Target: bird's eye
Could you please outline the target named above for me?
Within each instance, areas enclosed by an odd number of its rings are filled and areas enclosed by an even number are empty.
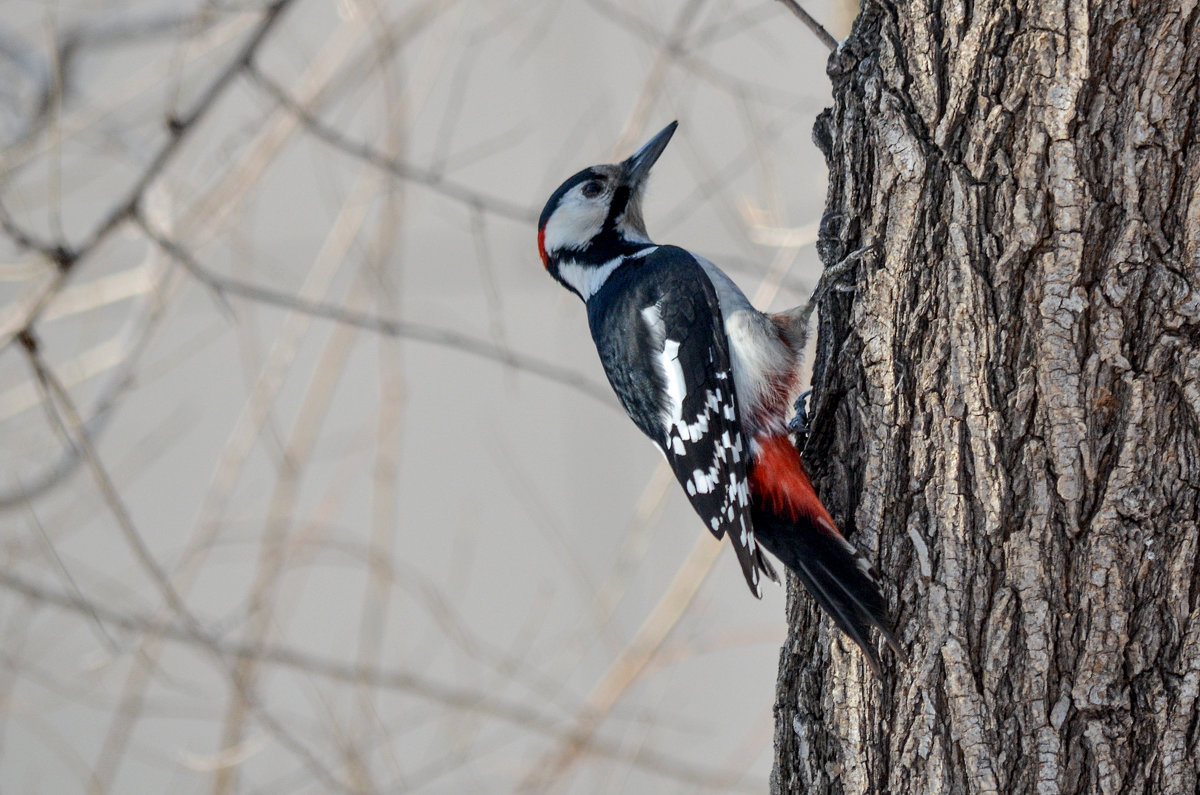
[[[585,198],[595,198],[603,192],[603,187],[601,183],[597,181],[589,181],[582,187],[582,193]]]

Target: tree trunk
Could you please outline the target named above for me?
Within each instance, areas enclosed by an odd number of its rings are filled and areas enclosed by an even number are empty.
[[[881,572],[907,662],[886,654],[886,679],[874,679],[858,653],[793,585],[789,590],[790,638],[782,653],[778,689],[774,787],[777,792],[1194,792],[1200,768],[1200,554],[1200,13],[1196,3],[1011,0],[894,3],[867,0],[852,34],[830,61],[835,106],[819,118],[814,136],[826,154],[831,176],[820,250],[826,266],[846,262],[845,275],[821,303],[813,436],[804,453],[820,495]]]

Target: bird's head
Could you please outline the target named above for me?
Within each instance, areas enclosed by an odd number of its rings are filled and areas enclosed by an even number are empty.
[[[662,153],[677,127],[677,122],[672,122],[629,158],[619,163],[591,166],[568,178],[549,198],[539,219],[538,244],[543,264],[552,275],[586,300],[589,296],[586,287],[578,281],[587,273],[572,275],[576,270],[600,268],[621,256],[633,253],[650,242],[641,211],[642,194],[650,169]]]

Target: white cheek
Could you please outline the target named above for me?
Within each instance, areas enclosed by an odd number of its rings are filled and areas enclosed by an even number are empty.
[[[544,242],[548,252],[582,248],[589,240],[600,232],[606,217],[606,208],[583,202],[573,197],[557,209],[546,224]]]

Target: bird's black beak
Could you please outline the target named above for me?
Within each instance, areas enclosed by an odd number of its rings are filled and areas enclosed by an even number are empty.
[[[643,183],[652,167],[663,152],[675,131],[678,125],[678,121],[672,121],[633,155],[621,164],[623,172],[623,183],[635,189]]]

